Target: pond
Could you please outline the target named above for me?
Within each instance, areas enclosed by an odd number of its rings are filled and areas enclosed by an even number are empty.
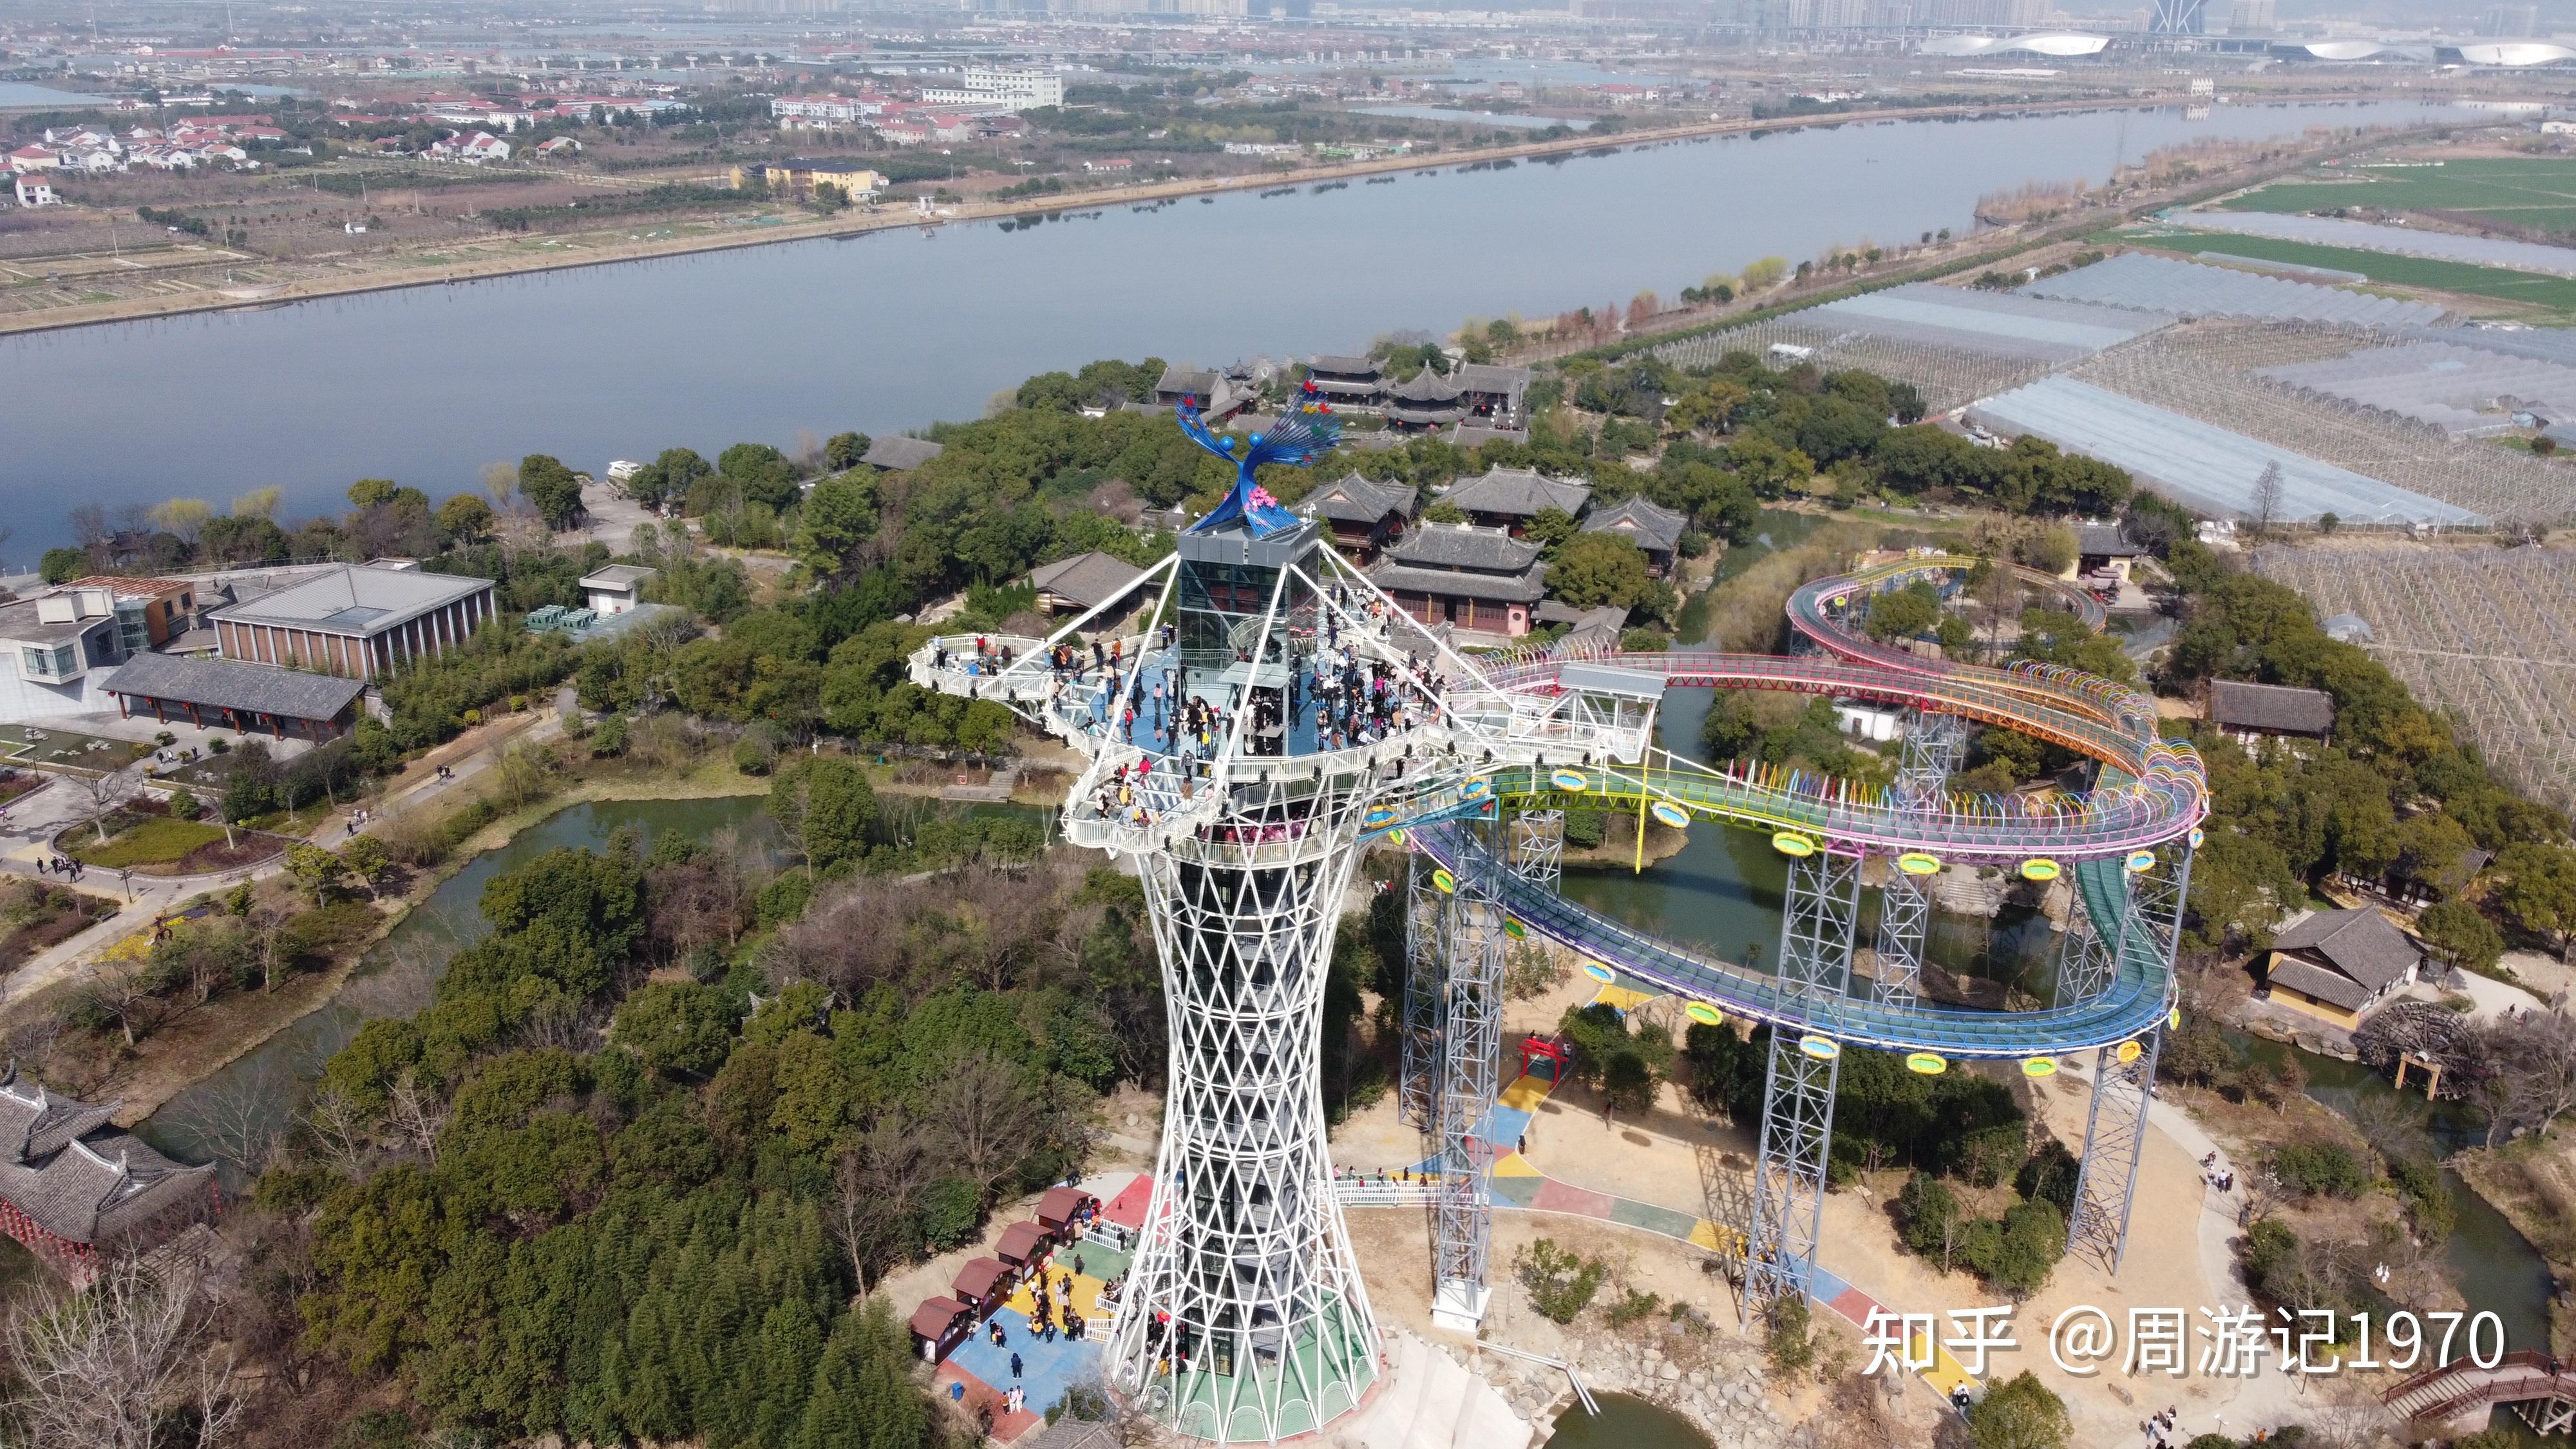
[[[1621,1394],[1600,1394],[1595,1397],[1601,1413],[1589,1416],[1577,1406],[1560,1415],[1555,1430],[1545,1442],[1544,1449],[1711,1449],[1711,1441],[1691,1421],[1672,1411],[1645,1400]]]
[[[680,801],[597,802],[576,805],[518,833],[508,845],[481,854],[444,882],[372,949],[332,1002],[298,1020],[237,1061],[178,1093],[136,1129],[147,1142],[182,1161],[221,1161],[227,1191],[240,1191],[248,1182],[239,1160],[270,1140],[300,1107],[323,1066],[370,1018],[409,1015],[432,1003],[439,978],[454,952],[480,939],[490,928],[478,909],[482,887],[492,876],[558,847],[602,848],[620,828],[632,828],[648,842],[672,829],[699,840],[730,829],[768,855],[778,839],[757,795]]]
[[[1561,888],[1564,897],[1644,931],[1741,963],[1767,966],[1776,952],[1788,864],[1761,832],[1702,823],[1679,852],[1638,872],[1613,866],[1568,869]],[[2048,995],[2059,932],[2037,908],[2010,902],[1992,917],[1935,910],[1927,935],[1926,958],[1955,974],[2007,980],[2043,999]],[[1713,587],[1691,597],[1676,622],[1676,639],[1683,647],[1705,644],[1715,589],[1778,551],[1797,546],[1827,520],[1818,515],[1766,509],[1754,540],[1728,550],[1715,571]],[[1698,733],[1715,700],[1713,690],[1673,689],[1665,695],[1657,723],[1659,743],[1678,756],[1708,764]],[[1863,889],[1858,939],[1875,939],[1878,891]]]

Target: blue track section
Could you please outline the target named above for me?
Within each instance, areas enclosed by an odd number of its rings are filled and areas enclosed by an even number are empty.
[[[1454,873],[1475,879],[1530,931],[1659,989],[1788,1031],[1824,1036],[1847,1045],[1895,1051],[1931,1051],[1950,1058],[2015,1058],[2070,1053],[2120,1042],[2154,1030],[2170,1008],[2171,969],[2143,939],[2125,940],[2116,975],[2107,990],[2076,1006],[2021,1013],[1985,1012],[1930,1003],[1898,1008],[1848,996],[1821,1003],[1784,999],[1776,979],[1646,934],[1523,881],[1474,845],[1455,823],[1410,828],[1407,839]],[[2129,898],[2123,864],[2117,857],[2083,861],[2073,869],[2095,920],[2122,921]]]

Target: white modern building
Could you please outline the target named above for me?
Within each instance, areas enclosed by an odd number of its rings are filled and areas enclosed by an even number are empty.
[[[13,722],[84,713],[112,707],[100,683],[127,655],[112,593],[104,587],[66,590],[0,606],[0,721]]]
[[[964,71],[959,88],[925,87],[921,92],[922,103],[929,105],[1024,108],[1062,105],[1066,94],[1062,76],[1038,70],[971,68]]]

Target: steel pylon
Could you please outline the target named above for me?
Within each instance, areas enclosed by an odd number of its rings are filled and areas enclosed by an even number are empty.
[[[1510,818],[1510,865],[1516,876],[1554,892],[1561,888],[1565,814],[1561,809],[1515,811]]]
[[[1443,1058],[1439,1112],[1439,1183],[1434,1196],[1434,1318],[1445,1326],[1472,1331],[1482,1318],[1490,1291],[1491,1167],[1502,1146],[1483,1137],[1499,1091],[1500,1022],[1506,938],[1503,909],[1492,890],[1499,862],[1493,859],[1493,822],[1471,823],[1462,830],[1472,852],[1484,858],[1460,880],[1449,902],[1448,955],[1443,980],[1439,1039]]]
[[[2157,1029],[2131,1041],[2104,1047],[2095,1052],[2093,1087],[2072,1222],[2068,1226],[2068,1251],[2081,1252],[2115,1275],[2124,1261],[2131,1210],[2164,1032]],[[2171,971],[2186,899],[2193,851],[2188,839],[2178,839],[2159,849],[2152,868],[2127,873],[2127,908],[2120,951],[2153,951]]]
[[[1871,994],[1875,1002],[1908,1006],[1917,999],[1932,903],[1923,879],[1905,873],[1891,856],[1882,889]],[[1893,793],[1905,807],[1927,813],[1938,809],[1949,777],[1965,758],[1967,724],[1957,716],[1910,712]]]
[[[1790,1032],[1775,1029],[1771,1038],[1747,1243],[1742,1308],[1748,1326],[1778,1299],[1808,1291],[1820,1232],[1840,1049],[1826,1037],[1820,1054]],[[1779,982],[1784,995],[1820,1003],[1846,993],[1856,928],[1860,858],[1819,851],[1790,864],[1779,959]]]
[[[1437,1131],[1442,1072],[1440,1020],[1448,938],[1448,898],[1431,882],[1436,863],[1418,852],[1409,854],[1405,980],[1401,1006],[1398,1120],[1427,1134]]]

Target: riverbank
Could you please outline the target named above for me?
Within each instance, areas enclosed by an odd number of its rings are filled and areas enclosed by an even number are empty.
[[[2576,1355],[2576,1156],[2565,1138],[2526,1138],[2497,1149],[2473,1148],[2459,1153],[2450,1164],[2464,1185],[2500,1214],[2539,1254],[2555,1279],[2549,1306],[2550,1352],[2562,1358]]]
[[[336,1001],[371,954],[447,881],[480,857],[566,811],[586,804],[623,801],[708,799],[765,793],[767,782],[738,774],[728,763],[712,757],[683,771],[577,779],[570,787],[491,822],[456,847],[440,864],[412,871],[400,896],[372,903],[378,916],[366,935],[335,954],[328,968],[292,975],[270,992],[237,992],[189,1009],[115,1058],[97,1085],[113,1089],[118,1105],[114,1121],[131,1128],[189,1087],[230,1067],[306,1017]],[[20,1004],[13,1015],[60,1010],[63,991],[79,989],[68,983]]]
[[[896,230],[1079,212],[1107,206],[1167,203],[1219,194],[1526,159],[1539,160],[1735,134],[1759,135],[1900,121],[1952,121],[2159,108],[2165,101],[2124,106],[2091,100],[1882,109],[1793,118],[1718,120],[1607,135],[1591,134],[1420,156],[1386,157],[1243,176],[1136,185],[945,208],[928,217],[904,210],[884,210],[709,233],[647,239],[625,234],[585,247],[583,233],[544,238],[547,248],[462,260],[445,258],[413,267],[394,256],[246,292],[242,288],[161,294],[0,316],[0,336],[218,311],[264,309],[295,301],[417,288]],[[1953,262],[1974,262],[1988,253],[1982,241],[1961,240],[1943,255]],[[2341,94],[2302,99],[2304,104],[2331,105],[2383,98]],[[2019,239],[2022,233],[2005,229],[1988,236]],[[492,238],[516,246],[522,239]]]

